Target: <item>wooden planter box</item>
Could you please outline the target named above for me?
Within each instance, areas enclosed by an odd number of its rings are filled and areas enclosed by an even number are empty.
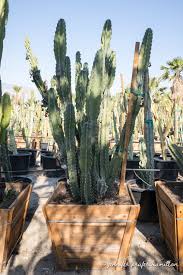
[[[183,182],[167,182],[158,181],[156,184],[156,196],[157,200],[158,210],[160,225],[161,234],[167,245],[171,255],[174,261],[177,265],[177,269],[181,272],[183,272],[183,202],[179,201],[179,196],[175,195],[168,187],[168,185],[174,186],[180,195],[183,191]]]
[[[136,203],[131,192],[127,193],[131,200],[131,204],[127,205],[94,205],[58,204],[54,203],[54,200],[60,193],[64,183],[62,182],[57,187],[51,197],[43,208],[44,213],[53,247],[57,257],[57,261],[61,269],[64,270],[84,269],[85,268],[89,269],[94,268],[103,269],[107,268],[107,264],[111,264],[113,269],[121,269],[120,265],[124,265],[127,260],[130,246],[140,208]]]
[[[24,187],[25,186],[17,198],[11,205],[9,208],[5,209],[0,208],[0,271],[1,273],[6,266],[6,265],[14,249],[22,237],[24,224],[30,197],[32,186],[31,184],[25,183]]]

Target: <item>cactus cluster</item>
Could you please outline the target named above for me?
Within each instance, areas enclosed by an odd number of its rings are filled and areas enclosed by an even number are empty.
[[[109,140],[110,118],[108,114],[110,110],[110,89],[114,81],[116,66],[116,57],[115,52],[111,49],[110,44],[112,33],[111,21],[107,20],[104,25],[101,38],[101,45],[95,56],[90,76],[87,63],[82,64],[80,51],[76,53],[75,74],[75,98],[71,91],[71,70],[70,59],[67,55],[67,48],[66,27],[65,22],[62,18],[57,25],[54,40],[54,51],[56,63],[56,71],[51,83],[51,88],[47,87],[42,79],[37,60],[32,53],[30,43],[27,39],[25,45],[27,51],[26,58],[29,61],[31,69],[30,73],[33,81],[42,95],[44,104],[46,104],[47,108],[53,135],[58,145],[62,155],[64,155],[66,161],[70,188],[74,199],[83,203],[88,204],[94,203],[100,198],[104,197],[107,193],[111,191],[115,178],[119,176],[121,161],[121,153],[124,149],[124,136],[126,123],[120,133],[119,144],[109,161]],[[149,31],[147,31],[141,46],[137,82],[139,88],[130,92],[135,94],[136,99],[133,111],[132,123],[130,127],[131,135],[133,132],[136,118],[141,106],[143,97],[144,72],[149,62],[151,43],[149,43]]]
[[[109,164],[109,148],[108,144],[109,132],[109,118],[107,114],[109,106],[109,91],[113,83],[115,75],[115,54],[110,47],[110,43],[112,32],[111,21],[107,20],[104,26],[101,39],[101,47],[96,53],[90,77],[87,63],[82,64],[80,51],[76,53],[75,74],[75,103],[71,90],[71,71],[70,58],[66,55],[67,51],[66,30],[65,22],[62,18],[57,25],[54,40],[54,51],[56,63],[56,71],[50,89],[46,88],[42,89],[43,83],[37,63],[37,59],[33,55],[30,46],[30,42],[26,40],[27,59],[29,60],[31,67],[31,75],[34,82],[43,96],[44,104],[46,101],[51,126],[54,138],[61,149],[62,146],[62,154],[65,154],[70,188],[74,199],[87,204],[95,202],[97,198],[105,195],[108,189],[109,181],[108,182]]]

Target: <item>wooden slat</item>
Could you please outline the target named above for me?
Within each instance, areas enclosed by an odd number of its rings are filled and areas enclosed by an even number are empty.
[[[175,235],[175,230],[173,214],[170,211],[162,201],[160,201],[160,205],[162,216],[162,221],[164,233],[164,238],[165,238],[169,248],[170,249],[172,254],[175,255],[176,250],[175,243],[176,242]]]
[[[58,185],[54,193],[43,208],[44,215],[46,219],[50,237],[57,256],[57,260],[63,271],[69,269],[68,263],[74,263],[74,258],[77,262],[85,262],[89,264],[91,263],[101,267],[111,259],[115,265],[119,255],[127,258],[130,244],[140,207],[138,205],[134,205],[134,200],[131,205],[68,205],[54,204],[53,201],[59,194],[62,190]]]
[[[163,237],[170,251],[171,252],[175,262],[178,264],[178,270],[183,273],[183,203],[178,200],[178,197],[174,196],[172,192],[167,192],[168,189],[165,182],[160,182],[156,184],[156,193],[157,197],[159,214],[160,220],[160,224]],[[171,182],[172,185],[177,186],[181,186],[182,182]]]
[[[178,255],[176,255],[177,261],[178,259],[179,267],[179,271],[182,272],[183,272],[183,204],[179,205],[176,205],[176,227],[177,231],[176,232],[177,248]]]
[[[25,218],[27,211],[28,204],[32,187],[31,185],[27,185],[27,186],[19,195],[12,205],[7,209],[0,209],[0,271],[2,271],[5,267],[9,258],[11,255],[19,239],[20,239],[23,232],[23,227],[25,222]]]
[[[121,246],[117,260],[116,264],[116,270],[121,270],[120,264],[124,261],[124,259],[128,257],[131,241],[133,236],[136,224],[137,223],[131,223],[133,224],[127,223],[126,226],[125,231],[123,235],[123,240],[122,238]],[[139,214],[140,208],[139,204],[137,207],[131,207],[128,218],[130,220],[137,220]]]
[[[158,195],[159,199],[160,197],[161,199],[164,203],[169,208],[172,213],[174,209],[173,200],[172,202],[172,197],[168,196],[170,195],[166,193],[166,183],[161,181],[162,182],[157,182],[156,187],[156,191]]]

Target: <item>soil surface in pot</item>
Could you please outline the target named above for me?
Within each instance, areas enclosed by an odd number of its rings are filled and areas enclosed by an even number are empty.
[[[10,207],[11,205],[16,199],[20,193],[25,187],[25,182],[20,180],[14,180],[11,182],[1,182],[0,185],[0,208],[6,209]]]
[[[183,203],[183,182],[166,182],[164,186],[168,195],[172,197],[172,199],[175,199],[182,203]]]
[[[116,192],[112,194],[107,195],[106,197],[102,199],[98,199],[95,205],[123,205],[123,204],[127,205],[131,205],[132,203],[132,201],[127,190],[122,194],[124,195],[119,197]],[[68,184],[62,184],[60,190],[59,194],[56,195],[51,202],[51,203],[56,204],[68,205],[69,204],[75,204],[81,205],[81,202],[78,202],[74,201],[72,197],[69,189]]]

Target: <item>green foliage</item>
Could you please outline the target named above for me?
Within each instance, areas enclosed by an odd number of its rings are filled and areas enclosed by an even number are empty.
[[[183,172],[183,154],[182,149],[175,144],[171,138],[168,139],[168,137],[166,141],[167,141],[168,148],[173,158],[174,158],[182,172]]]
[[[178,57],[174,58],[172,60],[168,61],[166,66],[161,66],[161,71],[162,69],[163,73],[161,77],[161,79],[165,80],[169,79],[167,80],[174,80],[176,77],[180,77],[183,70],[183,58],[181,57]]]

